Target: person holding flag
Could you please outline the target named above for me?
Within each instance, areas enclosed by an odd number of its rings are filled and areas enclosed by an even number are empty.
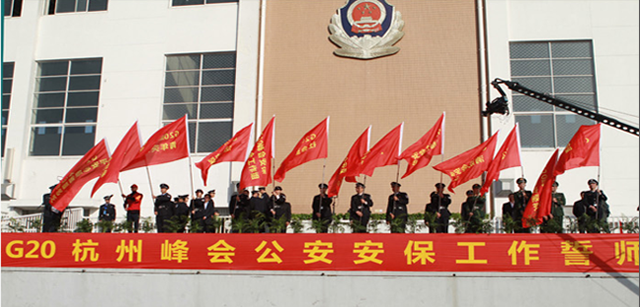
[[[367,228],[369,220],[371,213],[370,207],[374,206],[371,197],[371,195],[364,193],[365,187],[363,183],[358,182],[355,186],[356,194],[351,197],[350,208],[350,216],[352,228],[354,233],[368,233]]]
[[[557,192],[557,189],[559,185],[557,181],[552,184],[551,190],[552,196],[552,204],[551,213],[548,215],[543,217],[543,223],[541,224],[540,233],[563,233],[563,226],[564,210],[563,208],[566,203],[566,199],[563,193]]]
[[[515,181],[519,189],[518,191],[514,193],[514,201],[515,205],[514,212],[514,220],[521,221],[524,215],[524,211],[525,211],[530,199],[531,199],[532,193],[531,191],[525,189],[527,182],[526,178],[519,178]],[[530,228],[524,228],[521,223],[517,223],[514,230],[515,233],[530,233]]]
[[[160,233],[167,232],[165,225],[165,221],[171,219],[172,215],[173,217],[174,206],[171,195],[167,192],[169,187],[166,183],[160,184],[161,194],[153,197],[155,199],[154,206],[154,213],[156,216],[156,220],[157,232]]]
[[[139,227],[140,207],[143,196],[144,195],[138,192],[137,193],[138,187],[136,184],[132,184],[130,188],[132,192],[128,195],[122,194],[122,197],[125,198],[123,206],[127,213],[127,221],[132,223],[132,230],[129,230],[130,233],[133,229],[133,233],[138,233]]]
[[[586,229],[590,233],[599,233],[601,227],[605,232],[609,232],[608,225],[606,221],[610,213],[609,207],[606,201],[608,200],[607,196],[600,190],[598,181],[594,179],[589,179],[588,182],[589,190],[583,191],[584,195],[584,200],[587,208],[586,213],[592,221],[596,221],[597,226],[593,226]]]
[[[60,225],[60,222],[63,212],[58,210],[50,204],[50,199],[51,193],[47,193],[43,195],[43,213],[42,222],[43,220],[42,228],[42,232],[57,232]],[[56,188],[57,184],[53,185],[48,188],[52,191]]]
[[[313,198],[312,207],[312,220],[321,222],[320,233],[328,233],[328,228],[332,221],[332,213],[331,206],[333,202],[333,198],[328,197],[327,193],[328,185],[324,183],[318,185],[320,193]]]
[[[407,221],[408,221],[408,212],[407,207],[409,200],[407,193],[400,191],[401,184],[397,182],[391,182],[391,188],[393,193],[388,197],[388,201],[386,215],[386,220],[388,225],[389,223],[391,233],[405,233]]]
[[[425,222],[429,227],[429,233],[448,233],[448,227],[449,219],[451,214],[448,207],[451,203],[450,195],[444,193],[445,183],[436,183],[435,185],[436,191],[433,191],[430,195],[430,201],[425,208]]]

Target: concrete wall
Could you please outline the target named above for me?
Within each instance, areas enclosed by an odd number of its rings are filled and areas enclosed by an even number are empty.
[[[422,272],[416,273],[374,272],[301,272],[152,270],[103,270],[2,268],[2,306],[225,306],[450,306],[498,307],[503,306],[638,306],[638,274],[571,274],[441,273]]]

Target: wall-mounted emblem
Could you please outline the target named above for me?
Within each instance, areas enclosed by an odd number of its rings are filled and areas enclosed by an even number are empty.
[[[346,4],[333,15],[329,28],[330,34],[329,39],[339,47],[333,53],[339,56],[363,59],[370,59],[397,53],[400,48],[392,46],[404,36],[403,28],[404,23],[400,12],[396,11],[393,6],[389,4],[384,0],[348,0]]]

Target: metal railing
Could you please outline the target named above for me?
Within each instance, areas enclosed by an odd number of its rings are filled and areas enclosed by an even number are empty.
[[[39,214],[32,214],[12,217],[3,215],[0,223],[2,232],[42,232],[42,214],[38,213]],[[61,226],[60,230],[64,232],[71,232],[75,229],[78,222],[83,219],[83,208],[69,208],[64,211],[60,224]]]

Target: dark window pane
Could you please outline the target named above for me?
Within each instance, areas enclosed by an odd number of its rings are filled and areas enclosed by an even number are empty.
[[[108,1],[106,0],[89,0],[89,5],[88,10],[91,11],[103,11],[107,10]]]
[[[165,89],[165,94],[164,101],[165,103],[184,102],[197,102],[198,88],[194,87],[192,88],[171,88]]]
[[[36,95],[36,106],[37,108],[58,107],[62,107],[64,106],[64,102],[65,94],[63,93],[41,93]]]
[[[76,8],[76,12],[85,12],[87,7],[87,0],[75,0],[77,1]]]
[[[4,16],[10,16],[12,9],[12,5],[13,1],[11,0],[4,0]]]
[[[39,75],[42,76],[65,75],[67,75],[68,71],[68,61],[63,61],[59,62],[48,62],[40,63],[39,68]]]
[[[552,93],[551,81],[551,77],[541,77],[539,78],[512,78],[513,81],[519,83],[523,86],[535,91],[545,93]]]
[[[235,51],[230,53],[223,53],[209,54],[205,54],[204,57],[203,69],[218,68],[235,68],[236,56]]]
[[[233,103],[215,103],[211,104],[201,104],[200,119],[221,118],[233,118],[233,110],[234,106]]]
[[[70,77],[69,90],[82,90],[99,89],[100,87],[100,76],[85,76],[83,77]]]
[[[7,125],[8,115],[9,114],[8,110],[2,110],[1,114],[2,114],[1,126],[2,125]]]
[[[211,152],[217,149],[230,139],[232,135],[232,122],[200,122],[198,129],[198,152]]]
[[[99,99],[99,92],[73,92],[68,94],[67,106],[97,106]]]
[[[56,13],[58,13],[73,12],[75,9],[76,0],[57,0]]]
[[[9,80],[3,80],[2,83],[2,92],[3,94],[8,93],[10,94],[12,89],[12,81],[11,79]]]
[[[594,94],[576,94],[572,95],[566,94],[564,95],[557,95],[556,97],[561,99],[572,104],[581,106],[590,110],[595,111],[596,109],[596,98]]]
[[[553,119],[553,115],[515,115],[516,122],[520,125],[521,137],[521,143],[524,148],[551,148],[555,147],[554,142]]]
[[[14,64],[13,62],[9,62],[7,63],[3,63],[2,79],[3,78],[13,78],[14,70]]]
[[[12,15],[13,17],[17,17],[21,16],[22,2],[24,1],[20,0],[15,0],[12,2],[14,2]]]
[[[102,59],[93,59],[89,60],[75,60],[71,61],[71,70],[70,75],[78,74],[100,74],[101,72]]]
[[[202,102],[213,101],[234,101],[234,86],[225,86],[223,87],[202,87],[202,93],[201,100]]]
[[[565,115],[557,115],[556,118],[558,144],[556,145],[559,147],[565,147],[573,136],[577,131],[581,125],[593,125],[595,122],[585,117],[579,115],[571,114]]]
[[[3,158],[4,156],[5,148],[6,134],[7,130],[6,128],[2,128],[1,143],[1,152]]]
[[[202,4],[204,3],[204,0],[172,0],[172,5],[175,6],[193,5]]]
[[[49,78],[41,78],[37,79],[38,84],[37,89],[38,92],[55,91],[62,91],[66,90],[66,87],[67,77],[51,77]]]
[[[553,60],[553,67],[554,75],[593,75],[593,71],[592,60],[588,59],[566,59],[562,60]]]
[[[238,0],[206,0],[206,3],[225,3],[238,2]]]
[[[189,132],[189,136],[190,152],[194,152],[196,144],[196,123],[191,122],[193,123],[188,123]]]
[[[515,60],[511,62],[511,76],[550,76],[550,64],[549,60]]]
[[[94,146],[95,132],[95,126],[84,126],[82,127],[66,127],[65,129],[63,145],[62,150],[62,155],[83,155],[90,149]]]
[[[33,124],[57,123],[62,123],[63,109],[44,109],[34,110],[35,115],[33,117]]]
[[[61,132],[62,127],[33,127],[31,133],[31,139],[32,141],[30,151],[30,155],[34,156],[47,155],[59,155]]]
[[[549,58],[549,52],[548,43],[544,42],[539,43],[510,43],[510,54],[511,59],[524,58]]]
[[[197,104],[172,104],[170,105],[165,105],[163,108],[163,120],[175,120],[187,114],[189,119],[197,119]]]
[[[199,86],[199,71],[184,71],[182,72],[166,72],[166,86]]]
[[[97,119],[97,108],[68,108],[66,112],[65,123],[95,123]]]
[[[515,112],[530,112],[549,111],[553,111],[553,106],[551,105],[528,96],[518,95],[513,95],[513,108]]]
[[[10,108],[11,96],[12,95],[3,95],[2,98],[2,109],[8,109]]]
[[[200,68],[200,55],[188,55],[186,56],[167,56],[167,66],[166,71],[178,70],[191,70]]]
[[[558,77],[554,79],[554,88],[556,93],[593,93],[594,91],[593,77]]]
[[[231,84],[235,84],[235,70],[216,70],[212,71],[203,71],[203,77],[202,84],[205,85]]]
[[[580,42],[575,41],[571,42],[551,42],[552,58],[567,57],[592,57],[592,51],[591,42]]]

